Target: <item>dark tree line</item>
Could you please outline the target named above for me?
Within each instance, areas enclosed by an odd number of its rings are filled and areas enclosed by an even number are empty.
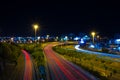
[[[6,63],[12,63],[17,64],[17,59],[21,52],[20,48],[17,46],[13,44],[4,43],[0,43],[0,70],[3,70],[6,65]]]

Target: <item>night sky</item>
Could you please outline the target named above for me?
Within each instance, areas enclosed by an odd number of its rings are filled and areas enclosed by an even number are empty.
[[[40,2],[34,2],[27,1],[23,2],[4,2],[0,4],[0,36],[32,36],[34,35],[34,31],[32,27],[32,24],[37,23],[39,23],[40,27],[39,32],[38,31],[37,35],[43,35],[47,34],[54,35],[64,34],[73,33],[77,34],[80,32],[85,32],[89,33],[92,31],[96,31],[100,34],[107,36],[110,36],[115,33],[119,33],[120,27],[120,9],[117,3],[109,2],[50,2],[44,2],[38,1]]]

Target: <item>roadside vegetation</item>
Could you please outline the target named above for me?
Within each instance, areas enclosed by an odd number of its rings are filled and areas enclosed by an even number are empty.
[[[36,72],[35,76],[39,78],[37,79],[44,79],[46,78],[45,69],[45,61],[43,51],[44,46],[48,45],[47,44],[46,42],[45,44],[41,46],[41,44],[22,44],[6,43],[0,43],[0,80],[7,80],[9,77],[9,80],[19,80],[17,79],[21,80],[23,79],[22,77],[24,73],[24,67],[25,65],[24,56],[21,51],[23,49],[25,49],[31,56],[34,68],[35,74]]]
[[[40,66],[44,66],[45,62],[43,49],[45,46],[49,44],[49,42],[45,43],[39,44],[19,44],[19,46],[23,49],[24,49],[28,52],[29,52],[32,57],[35,61],[35,64],[39,67]]]
[[[37,76],[42,79],[42,78],[45,79],[46,78],[45,67],[45,60],[43,50],[41,46],[41,44],[19,44],[19,46],[23,49],[24,49],[30,54],[33,61],[33,64],[35,69],[34,69],[36,73]]]
[[[21,51],[19,47],[13,43],[0,43],[0,80],[6,80],[11,77],[12,74],[10,73],[13,73],[14,70],[19,63],[18,64],[20,54],[22,57],[21,52]]]
[[[106,58],[108,57],[98,57],[97,55],[91,54],[87,54],[80,52],[75,51],[71,45],[67,46],[68,45],[64,46],[57,46],[52,48],[63,57],[68,60],[76,64],[84,69],[88,71],[99,78],[101,79],[99,80],[120,80],[119,75],[120,77],[120,67],[119,69],[120,65],[120,62],[115,62],[109,59]]]

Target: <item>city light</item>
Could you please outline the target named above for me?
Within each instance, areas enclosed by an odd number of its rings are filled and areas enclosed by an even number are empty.
[[[37,25],[39,24],[35,24],[33,25],[35,32],[35,38],[36,38],[36,33],[39,26]],[[34,40],[35,40],[35,39],[34,39]]]
[[[79,40],[80,38],[79,37],[75,37],[74,40]]]
[[[93,35],[91,36],[95,36],[95,32],[90,33]]]
[[[85,43],[83,39],[82,38],[80,42],[81,44]]]
[[[40,36],[36,38],[39,40],[40,38]]]
[[[116,39],[116,41],[120,41],[120,39]]]
[[[65,36],[64,39],[66,42],[68,40],[68,36]]]
[[[34,26],[35,31],[36,30],[38,29],[38,25],[36,23]]]
[[[116,39],[115,42],[116,44],[120,44],[120,39]]]
[[[94,48],[96,47],[92,44],[88,47],[90,48]]]
[[[92,32],[91,34],[93,38],[93,44],[94,42],[95,32]]]

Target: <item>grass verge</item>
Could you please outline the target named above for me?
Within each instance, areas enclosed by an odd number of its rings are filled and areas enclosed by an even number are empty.
[[[53,48],[56,52],[60,54],[65,58],[70,61],[74,63],[88,71],[102,80],[114,80],[112,79],[116,80],[120,80],[119,75],[120,77],[120,70],[119,65],[120,67],[120,62],[114,62],[110,60],[108,60],[106,59],[105,61],[104,57],[99,57],[99,58],[95,55],[91,54],[87,54],[75,51],[76,50],[69,49],[65,49],[69,46],[64,47],[66,46],[63,47],[59,46],[55,46],[57,47],[53,47]]]

